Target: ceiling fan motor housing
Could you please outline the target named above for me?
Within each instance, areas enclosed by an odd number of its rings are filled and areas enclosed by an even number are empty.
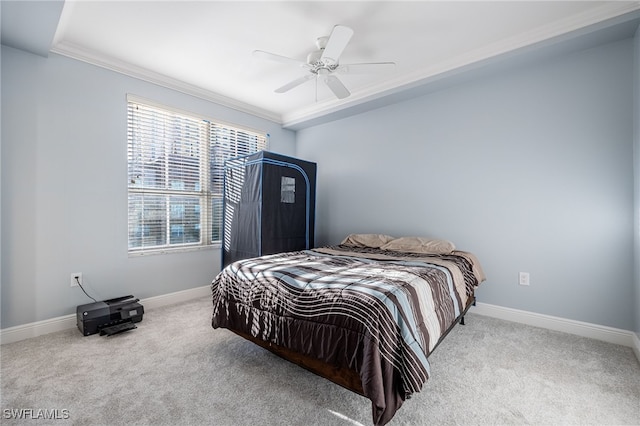
[[[333,72],[339,65],[338,61],[336,61],[330,58],[322,58],[327,37],[319,37],[317,44],[319,49],[308,54],[307,57],[307,64],[309,65],[310,71],[316,74],[320,73],[324,73]],[[319,41],[324,38],[324,43]]]

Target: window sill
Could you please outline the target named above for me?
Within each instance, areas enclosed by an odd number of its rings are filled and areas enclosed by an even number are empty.
[[[175,248],[165,248],[153,249],[137,251],[132,251],[128,252],[128,257],[139,257],[155,255],[162,255],[177,254],[196,251],[210,250],[214,250],[221,249],[222,247],[221,243],[215,243],[215,244],[203,246],[201,245],[195,246],[191,246]]]

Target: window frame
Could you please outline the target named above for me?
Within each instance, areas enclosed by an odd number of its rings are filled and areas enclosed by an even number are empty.
[[[142,98],[135,95],[127,94],[127,220],[127,250],[130,257],[151,254],[173,253],[221,247],[222,241],[223,217],[215,212],[214,201],[223,212],[223,186],[220,182],[214,183],[214,180],[224,176],[224,161],[229,158],[269,149],[269,133],[220,121],[193,112],[182,110]],[[157,111],[163,118],[162,124],[173,123],[182,119],[193,120],[203,126],[204,132],[198,131],[197,143],[188,144],[193,150],[198,152],[197,169],[198,179],[191,189],[184,189],[188,182],[180,181],[182,188],[172,188],[171,174],[194,166],[179,161],[176,167],[172,169],[170,151],[183,146],[176,140],[166,140],[158,144],[154,138],[148,143],[140,143],[141,133],[134,123],[134,110],[138,105],[148,110]],[[198,224],[192,223],[199,231],[200,241],[171,242],[173,226],[182,226],[183,231],[185,224],[174,224],[172,215],[180,208],[175,207],[180,205],[184,209],[187,204],[171,204],[171,197],[197,197],[199,208],[194,208],[198,217]],[[149,186],[145,174],[145,161],[137,159],[144,148],[159,147],[164,150],[166,156],[162,158],[166,170],[160,187]],[[159,224],[151,225],[153,221],[143,219],[146,214],[143,207],[131,204],[146,197],[164,197],[164,215]],[[160,234],[151,236],[150,240],[163,238],[165,243],[144,245],[144,235],[149,226],[153,226]],[[219,137],[221,133],[235,135],[235,139],[222,141]],[[217,230],[218,239],[214,239],[214,230]],[[158,215],[159,208],[149,216]],[[131,178],[135,174],[138,180]]]

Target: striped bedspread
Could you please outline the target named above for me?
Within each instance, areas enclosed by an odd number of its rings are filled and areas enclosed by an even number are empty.
[[[239,261],[226,267],[212,282],[213,304],[212,326],[236,330],[322,360],[338,367],[350,368],[360,374],[364,394],[372,401],[374,424],[386,424],[407,397],[420,390],[429,376],[428,356],[443,335],[463,312],[474,289],[484,278],[476,258],[468,252],[454,252],[448,255],[429,255],[392,252],[377,249],[346,246],[334,246],[302,251],[284,253]]]

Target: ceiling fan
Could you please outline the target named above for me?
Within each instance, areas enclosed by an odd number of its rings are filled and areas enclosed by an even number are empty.
[[[258,57],[294,65],[306,69],[309,73],[290,82],[276,89],[275,93],[284,93],[310,80],[314,79],[321,79],[337,98],[343,99],[351,95],[349,91],[335,74],[358,74],[384,72],[395,68],[395,62],[358,63],[350,64],[339,64],[339,58],[353,35],[353,29],[343,25],[336,25],[329,36],[319,37],[316,42],[317,49],[308,54],[306,62],[256,49],[252,54]]]

